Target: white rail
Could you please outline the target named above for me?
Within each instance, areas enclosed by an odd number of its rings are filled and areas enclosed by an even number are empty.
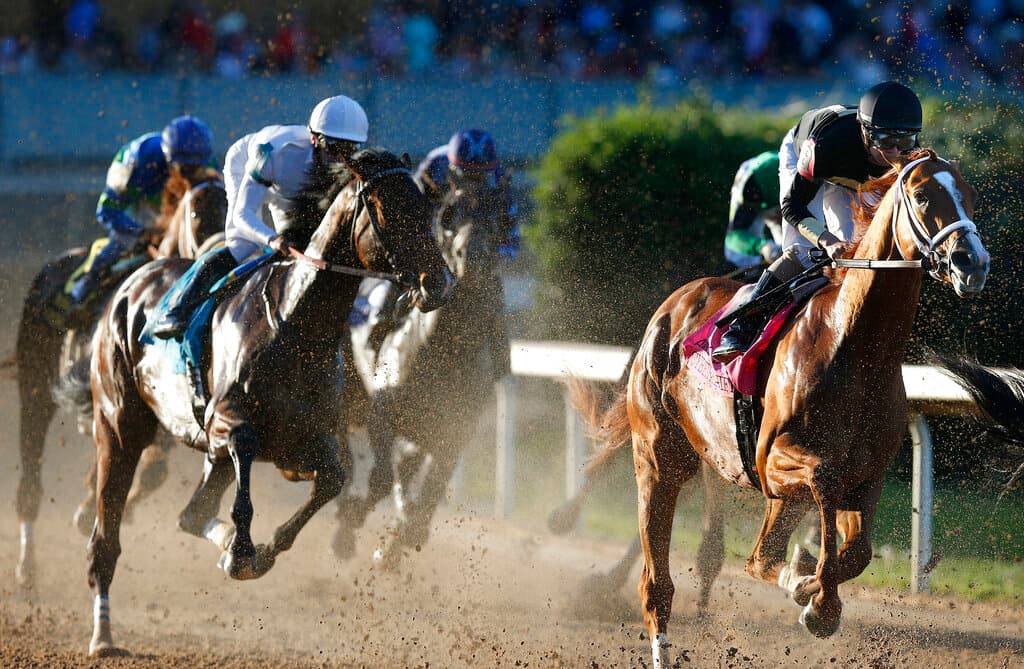
[[[577,343],[513,340],[511,344],[511,377],[499,385],[497,395],[497,456],[496,513],[502,517],[511,513],[514,498],[515,424],[515,376],[563,379],[570,375],[589,380],[615,381],[620,378],[631,356],[629,348]],[[905,365],[902,373],[911,410],[908,426],[914,447],[913,465],[911,575],[911,587],[914,592],[928,591],[929,574],[922,568],[931,560],[933,490],[932,467],[932,442],[925,415],[945,414],[950,415],[969,413],[973,408],[973,401],[964,389],[936,368],[917,365]],[[566,491],[569,498],[576,493],[582,483],[583,467],[587,452],[587,441],[577,413],[567,401],[565,405],[566,445]]]

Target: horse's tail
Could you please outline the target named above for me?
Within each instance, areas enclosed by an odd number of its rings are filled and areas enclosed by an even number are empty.
[[[90,424],[92,419],[93,407],[90,383],[90,359],[87,355],[84,359],[77,360],[68,372],[59,379],[52,392],[55,402],[60,406],[79,417],[80,425]]]
[[[939,356],[939,363],[949,375],[961,384],[974,400],[990,433],[1011,444],[1024,446],[1024,372],[1017,369],[998,370],[984,366],[963,356],[955,357]]]
[[[592,489],[595,481],[609,469],[613,457],[630,439],[630,429],[626,410],[625,381],[628,377],[628,370],[616,387],[609,403],[606,391],[595,384],[571,376],[567,382],[569,400],[580,414],[590,435],[598,443],[598,449],[585,465],[583,483],[576,495],[550,513],[548,517],[548,527],[555,534],[564,535],[576,526],[584,503]]]
[[[593,384],[571,376],[568,382],[570,400],[581,416],[588,429],[589,436],[598,443],[598,449],[587,463],[585,471],[588,478],[600,473],[614,454],[622,447],[629,443],[631,434],[626,407],[626,396],[624,384],[617,385],[610,400]]]

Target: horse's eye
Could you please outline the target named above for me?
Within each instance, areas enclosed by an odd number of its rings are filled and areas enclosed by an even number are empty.
[[[925,207],[928,203],[928,199],[927,195],[922,192],[918,192],[913,195],[915,201],[918,206]]]

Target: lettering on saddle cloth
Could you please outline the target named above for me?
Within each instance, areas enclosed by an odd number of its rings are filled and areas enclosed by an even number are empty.
[[[756,466],[756,448],[762,412],[757,385],[758,363],[774,338],[779,334],[796,304],[790,300],[777,311],[745,354],[725,364],[716,362],[710,354],[718,345],[727,327],[716,328],[715,323],[726,313],[744,300],[754,286],[748,284],[739,289],[730,301],[718,311],[703,325],[683,341],[682,350],[686,367],[706,385],[720,394],[734,399],[737,443],[745,471],[753,487],[760,487]]]

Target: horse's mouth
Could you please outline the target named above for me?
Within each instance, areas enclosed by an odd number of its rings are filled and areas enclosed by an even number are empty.
[[[982,292],[987,279],[988,272],[987,268],[983,268],[968,272],[959,271],[954,269],[951,275],[951,282],[956,293],[960,297],[968,297]]]

